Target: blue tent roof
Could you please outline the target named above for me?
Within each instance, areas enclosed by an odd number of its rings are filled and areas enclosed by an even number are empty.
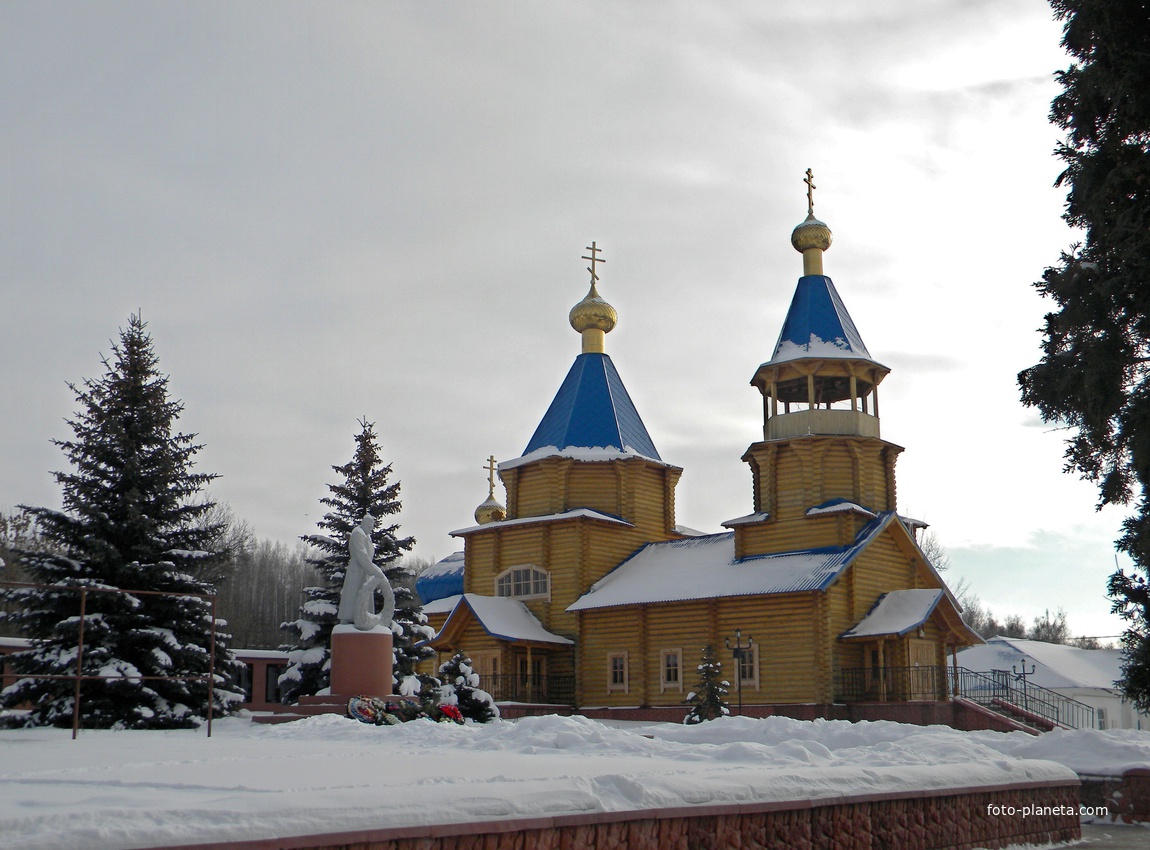
[[[800,278],[771,361],[791,360],[801,357],[850,357],[872,359],[830,278],[822,275],[809,275]]]
[[[656,460],[661,459],[609,356],[602,353],[583,353],[578,356],[523,453],[527,454],[543,447],[570,448],[614,447],[622,451],[626,449]]]
[[[415,589],[423,604],[451,596],[462,594],[464,590],[464,552],[456,552],[444,558],[420,574],[415,583]]]

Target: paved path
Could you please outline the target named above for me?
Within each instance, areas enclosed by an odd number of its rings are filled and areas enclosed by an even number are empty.
[[[1082,829],[1082,840],[1065,846],[1087,850],[1150,850],[1150,826],[1083,824]]]

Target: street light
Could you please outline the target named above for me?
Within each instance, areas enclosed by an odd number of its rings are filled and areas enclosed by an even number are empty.
[[[735,660],[735,667],[738,699],[739,715],[743,715],[742,688],[742,662],[745,652],[751,651],[754,645],[753,638],[748,636],[745,646],[741,640],[741,629],[736,628],[735,637],[735,646],[731,644],[730,638],[725,639],[726,648],[731,651]]]

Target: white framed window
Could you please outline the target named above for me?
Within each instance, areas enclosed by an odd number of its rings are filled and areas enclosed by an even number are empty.
[[[738,679],[744,688],[759,689],[759,647],[757,643],[742,649],[738,655],[736,662]]]
[[[627,693],[629,689],[629,679],[628,656],[626,652],[608,654],[607,659],[607,692],[620,692]]]
[[[495,596],[508,597],[519,599],[550,599],[550,577],[547,571],[535,565],[529,564],[511,567],[495,578]]]
[[[683,687],[682,681],[683,677],[682,652],[681,648],[660,650],[660,692],[675,691],[681,692]]]
[[[1107,730],[1107,718],[1105,708],[1100,707],[1096,709],[1096,714],[1097,726],[1099,730]]]

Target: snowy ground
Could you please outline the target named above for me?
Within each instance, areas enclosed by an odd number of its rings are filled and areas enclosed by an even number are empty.
[[[0,848],[123,848],[316,833],[430,823],[785,799],[1073,777],[1073,771],[1103,775],[1150,764],[1150,732],[1055,732],[1037,738],[1021,733],[960,733],[945,727],[919,727],[887,722],[859,723],[732,718],[691,727],[665,724],[615,727],[579,718],[541,717],[481,726],[439,725],[420,720],[397,727],[375,727],[328,715],[279,726],[259,726],[239,717],[216,723],[211,740],[201,732],[82,732],[75,742],[67,730],[0,731]]]

